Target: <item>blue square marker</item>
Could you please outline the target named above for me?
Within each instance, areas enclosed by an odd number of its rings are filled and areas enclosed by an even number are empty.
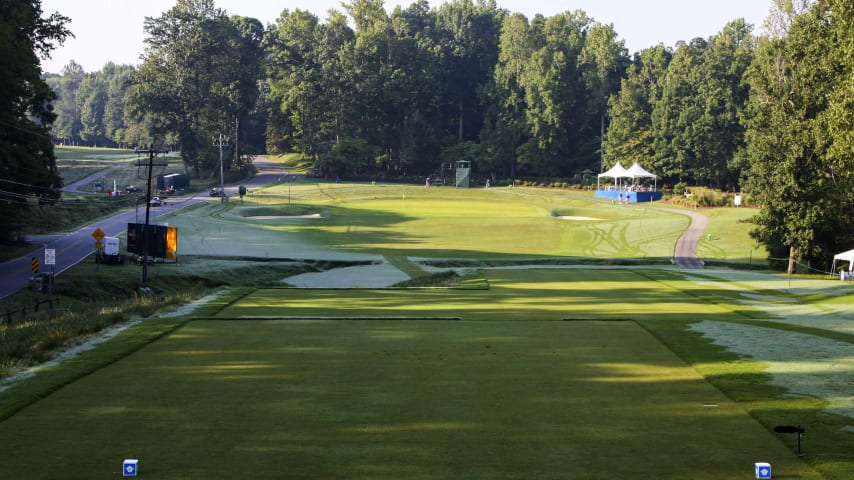
[[[126,459],[123,463],[122,472],[125,477],[133,476],[137,476],[138,470],[138,464],[139,460],[135,459]]]
[[[771,463],[759,462],[761,463],[755,463],[755,479],[772,479],[771,470]]]

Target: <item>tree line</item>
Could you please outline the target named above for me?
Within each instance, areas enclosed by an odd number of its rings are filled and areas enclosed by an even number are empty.
[[[776,0],[762,37],[742,19],[735,19],[710,38],[696,38],[672,47],[653,46],[630,56],[614,28],[578,11],[531,18],[499,8],[494,0],[452,0],[432,9],[426,0],[387,12],[381,0],[352,0],[341,3],[343,11],[332,10],[324,20],[305,10],[284,10],[275,22],[265,27],[256,19],[228,15],[211,0],[178,0],[172,9],[145,21],[146,48],[139,67],[108,64],[99,72],[87,73],[72,62],[58,75],[44,79],[56,91],[54,139],[64,143],[98,145],[171,145],[180,151],[187,169],[210,170],[219,160],[210,138],[224,132],[245,152],[302,153],[326,175],[360,177],[426,175],[456,160],[471,160],[479,174],[495,178],[566,177],[602,172],[618,161],[628,165],[637,161],[667,184],[703,185],[750,194],[761,207],[754,236],[776,256],[794,249],[804,261],[825,262],[830,252],[852,246],[852,104],[852,7],[844,0]]]

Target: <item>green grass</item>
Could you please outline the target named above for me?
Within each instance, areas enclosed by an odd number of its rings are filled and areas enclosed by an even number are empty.
[[[698,309],[696,297],[662,284],[663,280],[686,285],[692,283],[666,271],[600,270],[575,269],[511,270],[483,271],[491,287],[487,290],[432,289],[419,292],[416,301],[408,290],[334,290],[260,289],[217,314],[218,318],[265,317],[285,314],[290,317],[317,316],[334,318],[365,317],[416,317],[426,315],[445,318],[458,317],[473,321],[486,321],[498,318],[512,321],[579,319],[639,320],[648,319],[700,320],[704,318],[737,320],[745,318],[743,311],[754,311],[754,316],[760,316],[762,311],[746,307],[735,314],[728,306],[709,303]]]
[[[0,378],[49,358],[53,350],[73,344],[79,337],[95,333],[104,328],[136,318],[150,316],[164,308],[189,301],[211,291],[233,285],[254,286],[275,284],[292,275],[310,272],[316,272],[353,264],[330,262],[284,262],[264,259],[227,257],[214,259],[181,255],[179,263],[153,264],[148,267],[148,286],[157,297],[151,299],[138,295],[141,266],[129,261],[123,265],[98,265],[91,257],[57,278],[53,295],[56,301],[55,310],[51,310],[44,304],[37,313],[32,307],[36,301],[45,300],[44,294],[23,290],[3,300],[4,309],[15,310],[27,306],[29,314],[25,321],[20,313],[14,314],[12,323],[0,322]]]
[[[63,478],[89,478],[112,475],[123,458],[140,458],[140,472],[148,478],[234,478],[249,475],[262,478],[561,478],[607,478],[712,479],[745,477],[756,459],[770,460],[778,471],[804,478],[821,478],[796,459],[780,442],[649,335],[632,322],[436,322],[222,321],[191,323],[123,360],[77,381],[0,425],[4,448],[0,472],[4,478],[49,477],[61,467]]]
[[[118,160],[138,157],[136,152],[131,149],[98,148],[88,147],[80,147],[58,146],[54,148],[54,153],[58,160]]]
[[[825,399],[795,396],[771,384],[765,365],[730,352],[689,329],[699,321],[728,322],[801,333],[852,344],[851,335],[812,324],[782,323],[768,307],[785,300],[831,313],[851,302],[848,286],[800,277],[786,287],[786,278],[740,271],[732,274],[677,271],[652,267],[487,269],[463,274],[464,288],[327,290],[273,288],[300,259],[339,257],[367,261],[383,257],[414,276],[426,267],[418,258],[467,266],[609,262],[660,263],[668,259],[688,217],[641,206],[619,207],[561,190],[517,189],[464,189],[303,182],[253,191],[245,203],[207,204],[161,219],[179,228],[180,265],[157,265],[148,273],[159,291],[191,289],[193,284],[255,286],[231,290],[190,319],[149,319],[73,361],[0,392],[0,478],[93,478],[116,475],[123,458],[141,458],[140,472],[149,478],[552,478],[751,479],[753,461],[771,461],[777,478],[852,479],[852,419],[825,414]],[[702,210],[712,218],[703,257],[739,263],[752,248],[739,210]],[[123,277],[136,277],[139,267],[99,268],[68,277],[70,291],[122,296]],[[771,433],[773,425],[792,423],[808,426],[806,463],[794,457],[794,438]],[[100,272],[106,284],[86,282]],[[282,218],[317,213],[320,218]],[[595,220],[560,220],[561,215]]]
[[[287,169],[290,174],[305,174],[307,171],[311,163],[310,159],[301,154],[291,153],[292,154],[274,155],[267,155],[266,158],[281,165],[283,169]]]
[[[703,258],[729,263],[743,264],[764,265],[768,255],[764,247],[759,246],[749,235],[749,231],[753,228],[747,221],[758,213],[756,209],[742,208],[718,208],[714,209],[706,209],[699,211],[710,218],[710,225],[698,246],[698,255]]]
[[[662,262],[671,259],[676,241],[688,224],[688,217],[646,208],[623,208],[591,200],[584,196],[531,189],[493,189],[489,191],[384,185],[319,184],[300,182],[291,187],[290,196],[286,186],[267,188],[250,197],[246,204],[209,205],[197,215],[175,217],[172,224],[200,234],[203,238],[184,237],[194,251],[220,252],[206,233],[214,229],[224,238],[243,238],[241,247],[262,256],[275,256],[287,252],[285,247],[275,254],[268,245],[295,241],[294,250],[304,244],[323,246],[331,250],[384,255],[442,258],[518,258],[553,257],[576,258],[627,258]],[[246,221],[248,217],[318,214],[318,219],[271,219]],[[595,220],[561,220],[560,216],[588,217]]]

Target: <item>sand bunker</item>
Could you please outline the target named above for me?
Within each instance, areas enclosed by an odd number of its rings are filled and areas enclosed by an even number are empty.
[[[556,218],[560,220],[579,221],[600,221],[603,219],[598,218],[579,216],[557,216]]]
[[[288,216],[250,216],[245,218],[253,220],[269,220],[292,219],[307,219],[322,218],[318,212],[313,214],[300,215]]]
[[[372,265],[338,268],[324,272],[306,273],[290,277],[284,280],[287,284],[304,288],[383,288],[410,279],[410,277],[389,263],[385,262]]]

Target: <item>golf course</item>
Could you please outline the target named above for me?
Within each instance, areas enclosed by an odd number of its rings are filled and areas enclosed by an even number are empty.
[[[204,202],[155,219],[178,229],[178,261],[148,268],[152,285],[171,277],[251,271],[256,285],[215,288],[193,302],[126,323],[75,354],[0,385],[0,479],[86,479],[122,477],[122,460],[139,459],[139,475],[147,479],[601,479],[710,480],[754,478],[754,463],[771,463],[774,478],[854,480],[854,283],[819,274],[787,275],[767,270],[766,253],[749,237],[751,208],[692,209],[710,219],[696,251],[707,268],[686,270],[673,265],[675,244],[692,222],[677,206],[660,203],[623,205],[594,199],[591,191],[511,187],[461,189],[435,186],[312,181],[302,179],[250,191],[246,198]],[[84,262],[57,279],[62,282],[93,275],[138,277],[140,265],[95,266]],[[779,425],[803,427],[804,437],[774,432]],[[320,260],[331,266],[310,273],[299,266]],[[275,272],[292,265],[296,274],[277,278]]]

